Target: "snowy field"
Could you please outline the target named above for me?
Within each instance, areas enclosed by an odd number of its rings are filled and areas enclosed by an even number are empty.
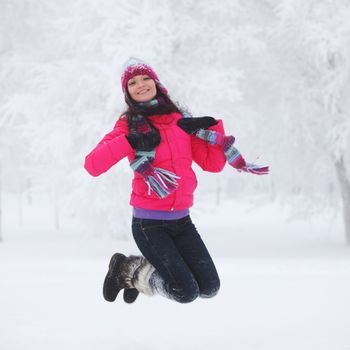
[[[4,242],[0,246],[0,279],[1,287],[0,310],[0,350],[7,350],[71,350],[121,349],[126,350],[207,350],[350,350],[350,249],[346,247],[340,233],[340,223],[336,219],[331,224],[319,218],[308,222],[287,221],[284,214],[278,213],[276,207],[269,206],[259,209],[242,208],[227,201],[220,210],[193,211],[193,219],[214,257],[223,284],[218,297],[208,300],[201,299],[189,304],[183,305],[158,297],[141,296],[133,305],[126,305],[119,297],[115,303],[106,303],[102,297],[102,284],[110,255],[116,251],[135,253],[137,249],[133,242],[93,238],[68,229],[59,233],[44,228],[35,230],[10,228]],[[232,210],[235,214],[235,223],[229,223],[227,217]]]

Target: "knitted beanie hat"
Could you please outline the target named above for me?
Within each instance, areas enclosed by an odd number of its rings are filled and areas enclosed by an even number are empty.
[[[164,85],[160,82],[157,75],[150,65],[143,61],[134,57],[130,57],[124,65],[121,80],[122,89],[124,94],[126,93],[127,82],[132,78],[137,75],[147,75],[154,80],[156,85],[161,92],[167,96],[168,92]]]

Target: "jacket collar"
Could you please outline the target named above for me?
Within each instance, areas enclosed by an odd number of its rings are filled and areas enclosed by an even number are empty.
[[[160,127],[162,128],[167,127],[173,124],[178,118],[179,120],[179,113],[172,113],[170,114],[154,115],[146,117],[158,128]]]

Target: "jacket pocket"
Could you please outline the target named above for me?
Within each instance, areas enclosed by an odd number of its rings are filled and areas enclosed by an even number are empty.
[[[141,178],[134,178],[132,182],[132,189],[133,193],[139,196],[150,198],[158,198],[157,194],[151,189],[149,189],[149,188],[145,181]]]

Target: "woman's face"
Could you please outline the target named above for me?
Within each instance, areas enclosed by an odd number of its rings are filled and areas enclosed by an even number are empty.
[[[127,88],[131,98],[137,102],[146,102],[154,98],[157,94],[156,85],[153,79],[152,79],[147,75],[137,75],[130,79],[127,84]]]

